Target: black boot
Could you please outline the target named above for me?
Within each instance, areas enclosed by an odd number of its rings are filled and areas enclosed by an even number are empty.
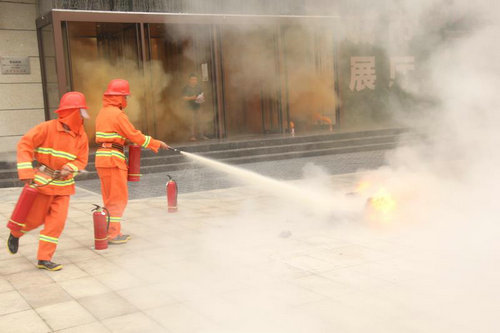
[[[40,269],[45,269],[51,271],[56,271],[61,270],[63,266],[61,264],[57,264],[48,260],[38,260],[38,265],[36,266]]]
[[[11,234],[10,234],[8,239],[7,241],[7,245],[8,249],[11,254],[16,254],[18,250],[19,244],[19,238],[15,237]]]

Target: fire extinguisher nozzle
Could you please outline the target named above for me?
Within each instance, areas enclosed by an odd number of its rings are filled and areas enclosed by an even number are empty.
[[[169,146],[168,149],[169,150],[176,152],[179,152],[180,154],[181,151],[175,148]]]
[[[102,207],[96,204],[91,204],[95,207],[91,210],[92,212],[95,211],[100,210]]]

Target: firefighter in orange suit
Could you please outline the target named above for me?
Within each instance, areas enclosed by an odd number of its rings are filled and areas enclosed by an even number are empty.
[[[19,237],[43,224],[43,228],[40,232],[37,258],[38,262],[37,268],[54,271],[62,269],[62,265],[51,262],[57,246],[59,238],[64,228],[69,206],[70,196],[75,193],[75,188],[73,175],[79,171],[84,169],[88,160],[88,139],[83,126],[83,118],[88,118],[86,101],[84,95],[79,92],[68,92],[62,96],[59,107],[56,111],[58,118],[41,123],[30,130],[22,137],[17,146],[17,166],[19,179],[28,184],[33,184],[37,187],[38,193],[25,221],[23,228],[19,231],[11,231],[7,243],[9,251],[13,254],[17,253],[19,244]],[[38,166],[32,166],[35,159]]]
[[[113,244],[119,244],[126,243],[131,237],[121,233],[121,220],[128,201],[127,173],[128,169],[124,153],[125,139],[156,152],[160,148],[165,149],[169,148],[164,142],[157,140],[143,134],[132,125],[124,111],[127,105],[127,97],[131,94],[128,81],[121,79],[113,79],[109,84],[103,96],[103,106],[96,119],[96,141],[98,145],[95,161],[97,172],[101,182],[101,189],[104,206],[108,209],[110,216],[110,222],[108,232],[108,243]]]

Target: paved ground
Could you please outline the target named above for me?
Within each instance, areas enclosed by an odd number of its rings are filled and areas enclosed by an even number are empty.
[[[126,212],[123,228],[134,237],[129,244],[111,247],[103,251],[92,251],[93,238],[90,205],[101,200],[97,194],[79,187],[73,198],[66,228],[60,240],[55,260],[64,264],[64,269],[56,273],[35,269],[37,233],[28,234],[22,239],[19,253],[14,256],[0,250],[0,332],[249,332],[495,332],[495,330],[471,330],[467,320],[471,318],[446,309],[464,299],[456,290],[437,283],[433,269],[424,264],[434,253],[417,251],[401,234],[375,228],[363,219],[365,198],[347,195],[356,185],[359,174],[341,174],[290,182],[303,189],[305,196],[297,201],[283,199],[281,195],[250,187],[235,187],[197,191],[195,186],[179,196],[179,212],[167,214],[163,190],[152,189],[155,181],[141,183],[162,196],[131,200]],[[20,189],[1,189],[0,215],[7,221]],[[318,193],[335,208],[335,214],[325,214],[311,201]],[[281,161],[269,172],[281,174],[285,167],[302,166],[304,161]],[[337,162],[344,158],[347,164],[359,165],[354,155],[333,157]],[[4,227],[0,231],[0,241],[4,243],[9,233]],[[208,187],[217,187],[218,180]],[[175,176],[182,180],[182,172]]]

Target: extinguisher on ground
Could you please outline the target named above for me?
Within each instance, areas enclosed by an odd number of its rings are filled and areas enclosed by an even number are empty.
[[[128,181],[135,182],[140,181],[141,174],[140,173],[140,164],[141,150],[141,146],[137,145],[129,145],[128,168]]]
[[[25,221],[28,214],[38,193],[37,188],[33,185],[25,185],[20,195],[13,212],[7,224],[8,228],[13,231],[20,231],[25,225]]]
[[[94,204],[95,208],[93,210],[92,208],[93,214],[94,233],[95,247],[96,250],[102,250],[108,248],[108,239],[107,235],[109,227],[110,219],[109,211],[104,207]]]
[[[177,198],[178,188],[176,183],[169,174],[168,176],[168,180],[166,184],[167,199],[168,207],[168,212],[176,212],[177,210]]]

